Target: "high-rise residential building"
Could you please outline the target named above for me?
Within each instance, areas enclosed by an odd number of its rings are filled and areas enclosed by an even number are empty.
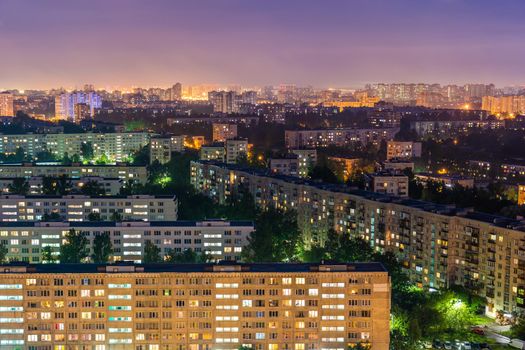
[[[13,94],[12,94],[8,92],[3,92],[1,93],[0,94],[0,117],[5,116],[9,117],[13,117],[14,115],[14,99]]]
[[[11,261],[18,261],[36,263],[42,262],[41,250],[45,247],[51,247],[51,253],[57,262],[60,261],[60,248],[66,235],[72,230],[82,233],[87,240],[87,247],[90,253],[94,253],[93,240],[102,233],[108,233],[113,249],[110,261],[133,261],[137,263],[143,262],[145,244],[149,241],[159,248],[161,257],[165,256],[172,251],[179,253],[189,250],[199,254],[205,254],[208,260],[213,261],[227,260],[239,262],[243,248],[248,244],[248,238],[254,230],[253,221],[231,221],[217,220],[195,221],[160,221],[156,222],[130,221],[125,220],[121,222],[107,221],[91,221],[77,222],[73,221],[9,222],[0,222],[0,228],[7,252],[7,259]]]
[[[150,139],[150,165],[156,161],[157,161],[161,164],[166,164],[171,160],[172,144],[172,139],[169,135],[165,137],[157,136]]]
[[[226,163],[231,164],[237,163],[238,159],[242,155],[248,156],[249,149],[249,145],[247,139],[230,139],[225,141],[226,157]]]
[[[290,210],[297,214],[297,221],[306,242],[316,238],[321,243],[326,237],[321,233],[332,227],[336,232],[365,239],[375,251],[389,251],[395,254],[411,281],[421,287],[441,289],[455,285],[464,286],[487,300],[486,313],[494,317],[499,309],[508,312],[523,312],[525,308],[525,276],[522,271],[525,264],[525,229],[523,221],[455,208],[450,206],[352,189],[345,186],[328,185],[311,181],[272,176],[267,170],[246,169],[225,164],[199,161],[191,163],[191,181],[196,190],[222,203],[227,203],[232,195],[242,189],[249,190],[256,205],[262,208],[275,208]]]
[[[181,100],[182,98],[182,87],[181,83],[177,83],[173,85],[171,89],[171,100]]]
[[[389,350],[389,332],[391,287],[387,271],[378,263],[282,264],[238,264],[230,262],[218,264],[68,264],[0,265],[0,304],[5,312],[0,315],[2,349],[63,349],[76,348],[100,350],[126,349],[159,350],[202,349],[235,350],[244,345],[253,349],[275,350],[342,349],[360,343],[374,350]]]
[[[146,183],[147,179],[147,170],[145,166],[116,164],[116,165],[88,165],[79,164],[65,165],[58,163],[38,163],[0,164],[0,177],[5,178],[24,178],[29,179],[35,177],[59,177],[64,176],[68,178],[76,179],[84,177],[115,178],[126,182],[130,181],[142,184]]]
[[[220,113],[229,114],[235,112],[235,107],[236,93],[233,91],[212,91],[208,93],[208,101],[212,104],[214,113]]]
[[[229,139],[233,139],[237,137],[238,129],[238,128],[237,124],[215,123],[213,123],[212,128],[213,132],[212,133],[213,138],[213,142],[224,142]]]
[[[370,143],[378,146],[382,140],[388,141],[393,139],[399,128],[368,128],[364,129],[342,128],[340,129],[297,130],[285,130],[285,143],[287,148],[299,148],[304,147],[308,148],[325,147],[330,145],[345,146],[356,144],[366,145]]]
[[[482,109],[491,113],[489,114],[500,116],[514,116],[522,114],[525,114],[525,95],[511,95],[507,96],[501,96],[497,97],[491,96],[484,96],[482,99]]]
[[[90,118],[91,116],[90,107],[88,104],[84,103],[78,103],[74,105],[74,118],[73,122],[77,123],[78,124],[82,121]]]
[[[73,92],[71,93],[64,93],[55,97],[55,118],[62,120],[75,121],[75,106],[82,103],[89,106],[89,116],[92,117],[95,115],[95,109],[102,108],[102,100],[101,96],[94,92]]]
[[[127,160],[135,153],[148,144],[152,134],[144,132],[132,132],[130,133],[77,133],[73,134],[59,133],[37,134],[24,134],[4,135],[0,140],[0,152],[7,154],[15,154],[18,148],[22,148],[27,157],[34,158],[40,151],[46,151],[50,152],[60,159],[67,155],[72,158],[75,155],[82,156],[82,145],[89,143],[93,150],[93,157],[96,159],[100,157],[105,157],[111,161],[121,162]]]
[[[89,221],[92,215],[98,215],[101,220],[114,220],[116,214],[125,220],[156,221],[172,221],[177,220],[178,200],[172,195],[157,196],[147,195],[115,196],[91,196],[74,194],[61,196],[45,195],[1,195],[0,222],[36,221],[43,220],[48,216],[54,214],[67,221]]]
[[[471,98],[481,98],[484,96],[493,96],[495,91],[495,87],[494,84],[466,84],[464,87],[466,94]]]

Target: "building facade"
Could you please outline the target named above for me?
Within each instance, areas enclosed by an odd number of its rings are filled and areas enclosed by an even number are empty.
[[[59,158],[63,158],[67,154],[70,158],[74,155],[82,156],[82,145],[89,143],[93,147],[93,158],[106,157],[111,161],[120,162],[128,160],[132,155],[150,142],[151,133],[138,132],[136,133],[89,133],[67,134],[62,133],[50,134],[29,134],[7,135],[0,135],[0,152],[7,154],[15,154],[18,148],[22,148],[26,156],[33,158],[40,152],[47,151]]]
[[[256,349],[321,350],[345,350],[350,344],[367,343],[375,350],[387,350],[389,345],[390,287],[388,274],[379,263],[331,264],[229,264],[96,265],[92,264],[60,265],[55,264],[31,265],[0,265],[0,306],[9,312],[0,314],[2,334],[0,342],[3,350],[12,350],[24,347],[37,349],[67,349],[74,347],[81,349],[111,350],[116,349],[159,350],[238,349],[242,344]]]
[[[105,221],[101,222],[46,222],[0,223],[0,240],[8,250],[7,255],[7,260],[35,263],[42,262],[42,249],[49,246],[53,256],[59,261],[60,246],[64,243],[65,235],[71,230],[82,233],[88,240],[88,247],[93,253],[93,242],[96,236],[102,234],[109,234],[113,250],[110,259],[116,261],[124,260],[139,263],[143,260],[145,242],[150,241],[161,249],[161,257],[173,250],[178,253],[189,250],[206,255],[210,261],[229,260],[240,260],[243,247],[248,243],[247,239],[254,229],[252,222],[244,221],[209,220],[207,221],[167,221],[145,222],[130,221],[116,222]]]
[[[7,92],[4,92],[0,93],[0,117],[13,117],[14,115],[14,98],[12,94]]]
[[[147,180],[147,170],[145,166],[125,165],[85,165],[79,164],[67,165],[63,165],[59,163],[21,163],[19,164],[0,164],[0,177],[5,178],[16,178],[47,177],[56,177],[65,176],[74,179],[85,177],[116,178],[126,181],[138,182],[144,184]]]
[[[82,195],[46,196],[0,195],[0,221],[10,222],[29,221],[37,221],[45,219],[45,215],[58,214],[61,219],[69,221],[89,221],[91,214],[100,214],[100,220],[108,221],[115,220],[115,216],[119,216],[125,220],[160,221],[168,220],[173,221],[177,219],[178,203],[175,197],[171,195],[161,196],[142,195],[122,196],[105,196],[97,197]]]
[[[95,182],[104,192],[100,194],[109,195],[118,195],[125,184],[123,180],[118,178],[105,178],[93,176],[82,176],[84,177],[70,178],[65,179],[72,193],[82,193],[82,189],[88,182]],[[45,181],[43,176],[38,176],[36,177],[32,177],[26,178],[29,188],[28,194],[33,195],[40,195],[44,194],[44,185]],[[0,177],[0,191],[4,194],[8,194],[12,193],[10,187],[15,182],[15,178],[4,177]],[[58,183],[58,178],[53,182]]]
[[[422,150],[422,146],[421,142],[413,142],[409,141],[405,142],[401,141],[387,141],[387,160],[396,159],[408,159],[417,158],[421,157]]]
[[[237,138],[238,130],[237,124],[212,123],[214,124],[212,126],[213,142],[224,142],[229,139],[233,139]]]
[[[192,184],[196,189],[219,202],[224,202],[241,188],[251,193],[257,206],[265,208],[270,207],[296,211],[299,226],[306,242],[312,239],[322,242],[324,238],[323,233],[332,228],[337,232],[364,238],[376,251],[391,251],[396,255],[411,280],[421,287],[438,289],[455,285],[464,286],[487,298],[487,314],[494,315],[497,310],[521,311],[525,308],[523,291],[525,286],[525,223],[517,220],[461,210],[448,206],[390,196],[333,185],[286,178],[251,169],[241,169],[211,162],[193,162],[191,166]]]
[[[341,129],[300,130],[285,130],[285,143],[287,148],[309,148],[326,147],[330,145],[341,146],[346,146],[359,143],[365,145],[371,143],[375,145],[379,145],[381,141],[388,141],[393,139],[399,128],[356,129],[346,128]]]
[[[102,98],[96,92],[74,92],[70,93],[65,93],[55,97],[55,118],[59,120],[67,120],[73,122],[78,122],[75,117],[75,110],[77,105],[83,104],[87,106],[89,110],[89,116],[92,117],[95,115],[95,109],[98,109],[102,107]]]
[[[168,163],[171,159],[172,143],[172,137],[162,137],[152,137],[150,140],[150,165],[156,161],[160,163],[160,164],[164,164]]]

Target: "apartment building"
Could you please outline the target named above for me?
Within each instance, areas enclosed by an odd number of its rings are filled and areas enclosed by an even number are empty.
[[[213,143],[215,144],[205,145],[200,148],[199,155],[200,160],[216,160],[221,162],[225,162],[224,161],[226,157],[226,150],[224,146],[224,143]]]
[[[409,181],[407,176],[399,174],[389,173],[376,173],[369,175],[371,188],[373,192],[389,195],[403,197],[408,197],[409,193]]]
[[[250,145],[248,143],[247,139],[241,139],[235,138],[237,139],[229,139],[225,141],[226,158],[226,163],[231,164],[237,163],[238,158],[243,154],[248,156],[249,149]]]
[[[224,142],[229,139],[237,138],[238,134],[238,128],[237,124],[214,123],[212,125],[212,132],[213,142]]]
[[[34,263],[42,262],[42,248],[51,247],[52,253],[59,260],[59,252],[65,236],[71,229],[80,232],[88,239],[91,253],[93,248],[93,241],[97,235],[105,233],[109,234],[113,248],[112,261],[119,261],[124,260],[139,263],[143,260],[145,243],[149,240],[161,249],[161,255],[165,255],[172,249],[177,252],[182,252],[189,249],[199,253],[205,253],[211,261],[228,260],[239,260],[243,247],[248,243],[247,239],[254,229],[253,222],[243,221],[208,220],[204,221],[160,221],[150,222],[136,221],[112,222],[108,221],[96,222],[0,222],[0,240],[8,250],[7,259],[14,261],[20,261]]]
[[[67,134],[62,133],[50,134],[29,134],[7,135],[0,135],[0,153],[11,154],[15,154],[18,148],[22,148],[27,156],[33,158],[40,152],[47,150],[61,159],[67,153],[70,157],[74,155],[83,155],[81,150],[82,144],[90,143],[92,147],[94,159],[104,155],[112,161],[120,162],[127,159],[149,143],[151,134],[143,132],[131,132],[129,133],[89,133]]]
[[[84,165],[80,164],[64,165],[52,162],[44,163],[9,163],[0,164],[0,177],[9,178],[53,177],[65,176],[69,178],[94,177],[107,178],[118,178],[127,181],[129,180],[143,184],[147,181],[148,174],[145,166],[140,166],[120,164],[112,165]]]
[[[396,159],[408,159],[417,158],[421,157],[422,150],[422,146],[421,142],[413,142],[409,141],[405,142],[401,141],[387,141],[387,160]]]
[[[99,214],[101,220],[113,220],[117,214],[125,220],[160,221],[177,219],[178,201],[173,195],[160,196],[142,195],[120,196],[103,196],[97,197],[82,195],[48,196],[44,195],[39,196],[35,195],[0,195],[0,221],[12,222],[27,221],[36,221],[45,219],[45,215],[58,214],[63,220],[72,221],[88,221],[90,214]]]
[[[279,158],[270,158],[270,169],[273,173],[291,176],[299,176],[299,160],[297,155],[293,154],[287,157]]]
[[[92,176],[84,176],[76,178],[67,178],[66,180],[70,187],[72,193],[82,193],[82,187],[89,182],[96,182],[102,189],[105,195],[118,195],[122,187],[125,185],[122,179],[116,178],[107,178]],[[26,178],[26,180],[29,186],[29,190],[28,194],[33,195],[44,195],[44,177],[40,176]],[[16,178],[8,178],[0,177],[0,190],[3,194],[7,194],[11,193],[10,186],[12,186]]]
[[[326,147],[331,145],[340,146],[346,146],[359,143],[363,145],[371,143],[378,146],[383,140],[386,141],[392,140],[399,130],[399,128],[376,128],[362,129],[342,128],[340,129],[299,130],[285,130],[285,145],[289,148],[301,148],[305,147],[309,148]]]
[[[299,177],[307,177],[310,170],[312,168],[317,164],[317,151],[314,149],[292,149],[290,153],[297,155],[299,163],[298,169]]]
[[[156,161],[160,163],[160,164],[164,164],[168,163],[171,159],[172,146],[172,142],[171,137],[164,137],[159,136],[150,138],[150,148],[149,146],[150,154],[150,165]]]
[[[513,311],[523,311],[525,295],[525,222],[461,210],[448,206],[353,189],[343,186],[324,184],[282,176],[273,176],[266,172],[210,162],[191,162],[192,184],[197,190],[219,202],[227,201],[231,193],[238,193],[237,189],[241,187],[252,194],[256,205],[260,207],[273,207],[297,212],[299,225],[305,240],[316,239],[321,242],[327,229],[332,228],[338,232],[365,238],[376,251],[392,251],[404,267],[411,281],[422,287],[438,289],[455,285],[464,286],[487,298],[487,314],[492,315],[498,310]]]
[[[243,345],[255,349],[322,350],[345,350],[350,344],[367,343],[375,350],[389,350],[390,279],[383,266],[377,263],[327,264],[154,264],[136,265],[120,263],[99,265],[91,264],[48,264],[26,265],[17,264],[0,266],[0,306],[4,312],[0,315],[0,344],[3,350],[27,349],[67,349],[72,347],[101,350],[128,349],[141,350],[221,349],[234,350]]]

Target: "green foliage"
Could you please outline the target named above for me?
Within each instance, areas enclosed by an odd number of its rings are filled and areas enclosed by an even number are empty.
[[[150,156],[149,145],[146,145],[132,155],[132,165],[148,165],[150,161]]]
[[[513,338],[521,339],[525,339],[525,315],[522,314],[517,317],[515,324],[511,326],[511,334]]]
[[[187,249],[182,252],[177,252],[171,248],[165,256],[165,262],[174,263],[203,263],[207,262],[208,258],[205,254],[196,252],[191,249]]]
[[[296,252],[297,246],[300,239],[295,212],[291,211],[285,212],[271,208],[259,213],[256,219],[255,224],[256,230],[252,233],[248,239],[248,244],[243,250],[243,260],[250,262],[287,262],[297,260]]]
[[[56,161],[57,160],[54,154],[46,150],[45,150],[37,153],[34,160],[40,162]]]
[[[71,190],[71,184],[67,176],[65,174],[58,177],[52,177],[44,176],[42,182],[42,192],[47,195],[64,195],[68,194]]]
[[[46,213],[42,216],[42,220],[40,220],[46,222],[49,221],[61,221],[62,219],[62,218],[59,213],[55,212],[51,212],[53,213]]]
[[[88,240],[82,233],[72,229],[65,235],[65,240],[66,242],[61,245],[60,250],[60,263],[79,263],[85,260],[89,255]]]
[[[81,193],[85,195],[94,196],[100,196],[105,195],[105,189],[97,181],[89,180],[81,187]]]
[[[89,212],[87,219],[92,222],[98,222],[102,221],[102,219],[100,213],[92,212],[90,214]]]
[[[42,259],[41,259],[43,263],[53,263],[57,260],[56,259],[53,254],[52,248],[49,246],[45,246],[42,250]]]
[[[339,181],[337,177],[331,169],[327,166],[317,165],[309,172],[309,177],[313,180],[319,180],[326,183],[339,183]]]
[[[7,262],[7,257],[8,249],[5,244],[0,241],[0,263],[4,263]]]
[[[93,252],[91,256],[94,263],[107,263],[113,251],[112,245],[109,233],[103,233],[95,236],[93,243]]]
[[[123,221],[123,217],[122,217],[121,213],[120,213],[116,211],[111,214],[111,221],[118,222],[119,222]]]
[[[92,143],[88,141],[89,142],[83,142],[81,145],[81,156],[84,161],[90,162],[94,157],[94,149]]]
[[[144,257],[143,262],[146,263],[158,263],[162,262],[162,258],[160,254],[161,253],[161,249],[154,244],[154,243],[149,240],[148,239],[145,243],[144,250]]]
[[[26,195],[29,191],[30,187],[28,182],[23,178],[14,178],[12,184],[8,185],[8,189],[9,193],[14,194]]]

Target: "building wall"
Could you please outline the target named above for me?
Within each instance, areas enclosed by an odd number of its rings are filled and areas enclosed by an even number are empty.
[[[12,94],[10,93],[0,93],[0,117],[7,116],[11,117],[15,115],[14,112],[14,99]]]
[[[124,165],[73,165],[69,166],[63,165],[39,165],[28,163],[23,164],[0,164],[0,177],[5,178],[27,178],[44,176],[51,177],[56,177],[65,176],[71,178],[75,178],[91,176],[106,178],[118,178],[125,181],[129,180],[144,183],[147,181],[147,172],[146,167],[142,166]]]
[[[283,179],[258,173],[254,170],[247,171],[230,169],[225,165],[201,162],[191,162],[192,185],[199,191],[220,202],[225,202],[231,193],[237,193],[239,187],[249,190],[259,207],[273,207],[297,212],[299,225],[306,242],[312,239],[323,242],[323,233],[332,228],[337,232],[365,238],[376,251],[390,251],[395,253],[411,280],[421,287],[442,288],[457,284],[471,289],[488,300],[488,313],[493,313],[497,310],[515,311],[523,308],[518,299],[518,289],[525,285],[525,241],[522,222],[475,213],[459,212],[450,207],[413,200],[392,200],[386,196],[364,191],[351,191],[347,189],[305,181],[288,182]]]
[[[152,137],[150,141],[150,164],[157,161],[161,164],[166,164],[171,160],[172,142],[171,137]]]
[[[311,148],[322,147],[326,147],[330,145],[345,146],[354,143],[360,143],[364,145],[371,143],[377,145],[383,140],[387,141],[392,139],[399,130],[399,128],[386,128],[382,129],[379,128],[375,129],[333,129],[311,130],[285,130],[285,143],[287,148],[295,148],[306,147]]]
[[[325,349],[329,350],[344,349],[351,343],[369,342],[374,350],[387,350],[389,346],[390,285],[387,273],[381,269],[362,270],[357,264],[324,266],[320,265],[273,265],[267,264],[264,271],[252,265],[224,265],[188,266],[167,265],[162,269],[139,265],[78,266],[76,271],[60,272],[60,267],[37,265],[31,273],[31,268],[4,266],[0,267],[0,305],[13,311],[0,315],[1,326],[5,333],[1,338],[2,349],[10,350],[19,346],[89,346],[99,350],[128,349],[233,349],[249,344],[255,349]]]
[[[118,213],[126,220],[136,220],[153,221],[176,220],[178,203],[174,196],[152,196],[146,195],[93,197],[82,195],[46,196],[1,195],[0,200],[0,221],[9,222],[42,220],[44,214],[58,213],[62,219],[69,221],[88,221],[89,214],[94,213],[100,214],[102,220],[112,220],[113,213]]]
[[[68,178],[67,180],[71,186],[72,190],[77,193],[81,193],[82,187],[89,181],[97,182],[101,188],[103,188],[105,195],[114,196],[119,194],[124,184],[122,179],[116,178],[105,178],[93,176],[84,176],[77,178]],[[34,177],[26,178],[29,186],[29,190],[28,194],[33,195],[43,195],[43,176]],[[0,180],[0,189],[3,194],[9,194],[10,190],[9,188],[14,182],[15,178],[2,178]]]
[[[34,158],[39,152],[47,150],[56,156],[62,158],[67,153],[70,157],[76,154],[81,156],[81,144],[89,142],[92,144],[95,158],[105,155],[112,161],[121,162],[125,160],[150,142],[150,133],[82,133],[80,134],[30,134],[8,135],[1,135],[0,140],[0,152],[8,154],[14,154],[19,147],[23,148],[27,156]]]
[[[145,242],[149,240],[161,249],[161,256],[166,255],[172,248],[177,252],[182,252],[188,249],[209,255],[210,260],[240,260],[240,256],[250,234],[254,230],[252,222],[233,222],[218,220],[196,222],[185,221],[141,222],[99,222],[95,223],[87,222],[36,222],[31,225],[12,223],[0,223],[0,239],[8,249],[7,256],[8,260],[35,263],[42,262],[42,249],[49,246],[58,260],[60,248],[66,234],[72,229],[83,234],[89,240],[89,247],[92,253],[93,241],[96,236],[106,232],[110,235],[113,251],[111,261],[127,260],[139,263],[143,260]]]

